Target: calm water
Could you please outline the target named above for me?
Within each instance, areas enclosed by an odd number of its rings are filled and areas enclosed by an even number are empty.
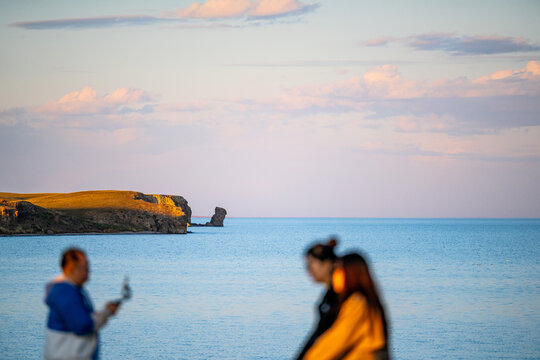
[[[44,284],[58,273],[58,256],[66,246],[75,245],[86,249],[91,262],[91,279],[87,286],[96,307],[118,296],[124,274],[129,274],[134,296],[101,333],[101,359],[291,359],[314,322],[314,306],[323,289],[310,282],[304,268],[302,253],[308,243],[335,234],[340,238],[339,252],[360,248],[368,254],[383,293],[391,321],[393,356],[397,359],[540,359],[540,220],[324,219],[227,219],[224,228],[191,228],[194,233],[186,235],[115,235],[0,237],[0,359],[40,359],[47,310],[42,301]]]

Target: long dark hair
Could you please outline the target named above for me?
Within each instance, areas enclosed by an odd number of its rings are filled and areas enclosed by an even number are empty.
[[[340,258],[339,262],[342,266],[344,273],[345,280],[344,289],[340,296],[340,302],[342,303],[351,295],[356,292],[360,293],[366,298],[369,308],[374,311],[380,313],[383,323],[386,342],[388,345],[388,329],[384,306],[382,305],[376,285],[370,273],[368,264],[365,258],[358,253],[351,253]]]
[[[337,257],[333,249],[337,246],[337,238],[331,237],[326,244],[321,243],[317,243],[309,247],[305,252],[305,256],[311,256],[321,261],[331,260],[332,262],[336,262]]]

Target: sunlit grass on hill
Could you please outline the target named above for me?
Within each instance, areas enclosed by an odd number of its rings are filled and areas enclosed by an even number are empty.
[[[47,209],[71,212],[80,212],[91,211],[101,209],[114,209],[146,211],[174,217],[185,215],[181,208],[176,206],[170,197],[159,195],[152,195],[157,199],[158,203],[152,203],[140,199],[136,200],[135,198],[138,193],[133,191],[125,191],[105,190],[103,191],[88,191],[69,193],[40,193],[28,194],[6,193],[0,192],[0,199],[11,201],[27,201],[33,204]]]

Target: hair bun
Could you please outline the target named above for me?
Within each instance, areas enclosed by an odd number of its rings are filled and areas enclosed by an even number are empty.
[[[328,246],[332,248],[335,248],[333,247],[337,246],[337,240],[336,238],[332,238],[328,241],[327,246]]]

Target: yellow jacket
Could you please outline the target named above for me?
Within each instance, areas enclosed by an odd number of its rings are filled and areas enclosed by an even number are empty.
[[[364,296],[358,293],[353,293],[342,305],[336,321],[327,331],[321,335],[306,354],[304,360],[364,359],[369,360],[376,359],[375,353],[379,350],[385,347],[384,325],[380,313],[370,309]]]

